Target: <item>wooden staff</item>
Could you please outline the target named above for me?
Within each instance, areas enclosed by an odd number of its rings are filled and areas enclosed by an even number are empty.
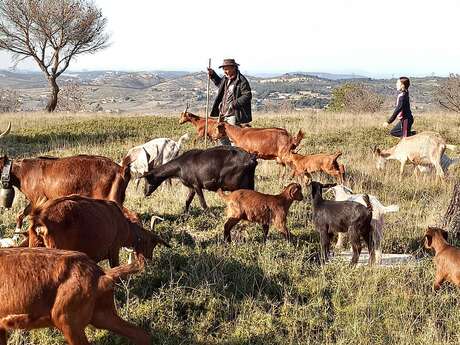
[[[207,88],[206,103],[205,123],[205,136],[204,134],[205,149],[207,146],[208,126],[208,115],[209,101],[210,83],[210,77],[208,72]],[[208,68],[211,68],[211,58],[209,58],[208,64]]]

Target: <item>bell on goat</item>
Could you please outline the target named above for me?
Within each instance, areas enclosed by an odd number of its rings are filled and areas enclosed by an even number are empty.
[[[10,208],[12,205],[14,199],[15,193],[14,189],[12,188],[1,188],[0,191],[0,206],[6,208]]]

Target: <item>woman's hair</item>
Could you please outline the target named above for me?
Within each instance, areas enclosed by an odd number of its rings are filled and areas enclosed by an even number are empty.
[[[403,76],[399,78],[400,83],[401,81],[402,86],[404,86],[404,90],[408,90],[408,89],[410,86],[410,81],[408,77],[405,77]]]

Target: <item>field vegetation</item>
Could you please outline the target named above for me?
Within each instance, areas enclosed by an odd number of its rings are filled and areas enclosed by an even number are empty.
[[[446,285],[435,295],[431,289],[434,272],[431,256],[421,247],[426,226],[438,224],[449,202],[454,182],[460,175],[459,167],[451,169],[445,182],[437,184],[432,176],[416,181],[409,166],[402,182],[398,182],[398,164],[390,161],[385,172],[376,171],[371,152],[373,146],[388,147],[398,142],[380,126],[387,114],[379,113],[359,115],[305,111],[288,114],[274,113],[256,115],[253,125],[260,127],[274,126],[285,127],[293,133],[302,128],[307,135],[301,145],[301,153],[344,152],[340,160],[346,167],[348,185],[356,192],[367,192],[377,196],[385,204],[400,204],[400,212],[387,215],[383,247],[384,253],[411,253],[418,259],[413,262],[391,267],[349,267],[347,262],[335,260],[322,267],[318,264],[319,238],[311,222],[310,189],[303,190],[305,201],[292,204],[288,225],[294,236],[293,243],[288,243],[272,229],[267,243],[263,244],[261,227],[251,224],[242,224],[232,231],[233,242],[230,246],[223,243],[224,204],[215,193],[205,192],[210,210],[204,212],[195,199],[189,214],[182,213],[187,190],[176,181],[171,187],[160,188],[148,199],[130,183],[125,206],[139,213],[146,225],[153,214],[165,218],[155,230],[171,242],[172,248],[158,248],[144,272],[133,277],[119,286],[116,297],[121,316],[149,330],[153,335],[155,344],[401,344],[459,344],[460,303],[458,289]],[[119,162],[129,148],[156,137],[169,137],[177,140],[185,132],[195,135],[191,125],[178,125],[178,116],[158,117],[137,115],[123,116],[80,114],[10,113],[0,117],[0,129],[6,128],[7,122],[13,121],[12,133],[1,141],[1,150],[13,158],[47,155],[66,156],[83,153],[105,155]],[[450,144],[460,144],[460,116],[443,113],[427,113],[416,117],[414,129],[438,131]],[[256,171],[256,189],[266,193],[277,193],[291,180],[278,178],[280,170],[274,162],[260,161]],[[59,332],[45,329],[28,332],[18,330],[12,334],[9,344],[64,344]],[[12,210],[1,210],[0,235],[12,235],[16,214],[26,203],[22,194],[18,192]],[[94,344],[125,344],[126,340],[108,332],[88,328],[87,332]],[[316,176],[320,181],[332,181],[326,176]],[[185,144],[185,149],[192,149],[190,141]]]

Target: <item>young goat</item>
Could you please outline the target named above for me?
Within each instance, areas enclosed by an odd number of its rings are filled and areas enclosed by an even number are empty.
[[[376,254],[376,262],[380,263],[382,254],[381,249],[381,245],[383,237],[384,216],[386,213],[397,212],[399,211],[399,206],[397,205],[384,206],[374,195],[368,195],[372,208],[372,219],[371,224],[373,229],[373,233],[372,237]],[[342,185],[338,185],[328,189],[334,192],[335,197],[335,201],[351,201],[359,203],[365,206],[367,206],[366,202],[364,198],[365,194],[353,194],[352,190]],[[335,248],[340,250],[342,247],[346,237],[346,233],[339,233],[337,242]]]
[[[169,247],[167,243],[153,232],[145,230],[139,220],[137,215],[112,201],[93,199],[78,195],[72,195],[35,204],[31,213],[31,223],[29,229],[29,247],[39,246],[43,243],[45,247],[78,251],[87,254],[95,263],[108,258],[111,267],[119,266],[119,251],[121,247],[127,247],[134,248],[135,252],[148,259],[152,259],[154,247],[159,244]]]
[[[213,191],[217,191],[219,188],[231,191],[239,189],[254,189],[254,177],[257,164],[256,157],[238,148],[230,146],[219,146],[205,150],[191,150],[186,152],[169,162],[161,166],[155,168],[143,176],[146,180],[144,195],[147,197],[153,192],[166,180],[170,178],[179,178],[182,183],[190,190],[185,205],[186,213],[196,193],[198,196],[202,207],[206,210],[207,206],[203,193],[203,189]]]
[[[433,227],[428,227],[425,234],[425,248],[432,249],[435,251],[434,263],[435,261],[436,271],[435,280],[433,286],[433,290],[438,290],[443,282],[446,281],[450,282],[460,288],[460,249],[449,245],[447,241],[448,237],[448,233],[441,229]]]
[[[284,156],[282,160],[293,169],[292,177],[298,177],[303,175],[306,180],[312,180],[311,173],[322,171],[335,178],[341,183],[343,183],[344,175],[344,166],[338,163],[337,160],[342,154],[340,151],[335,154],[324,154],[302,155],[290,152]]]
[[[90,324],[96,328],[109,330],[128,338],[136,345],[148,345],[152,343],[151,336],[141,328],[125,321],[118,316],[114,300],[114,292],[115,286],[120,280],[143,269],[144,261],[141,257],[133,264],[116,267],[105,271],[86,255],[80,252],[41,248],[10,248],[0,250],[0,295],[2,299],[0,305],[0,345],[7,345],[7,332],[16,329],[23,329],[28,330],[47,327],[60,329],[68,345],[89,345],[84,329]]]
[[[188,109],[188,105],[183,113],[182,111],[179,124],[183,124],[189,122],[194,126],[197,132],[197,137],[194,138],[193,143],[195,145],[198,138],[204,138],[205,133],[206,119],[193,114],[187,111]],[[212,131],[214,131],[218,122],[217,120],[208,117],[208,124],[207,135],[209,139],[212,139],[211,136]]]
[[[348,232],[353,252],[351,263],[353,265],[357,263],[362,249],[361,242],[361,238],[365,239],[369,252],[369,264],[375,263],[375,251],[373,246],[371,220],[372,218],[372,206],[367,195],[363,196],[366,206],[364,206],[356,202],[348,201],[336,201],[324,200],[322,197],[322,189],[334,187],[337,184],[322,184],[313,180],[311,183],[313,211],[313,220],[316,229],[320,234],[322,262],[328,261],[330,242],[334,233],[341,232]]]
[[[231,229],[241,220],[246,220],[261,224],[264,232],[264,242],[267,239],[269,227],[271,223],[280,231],[287,240],[290,240],[290,233],[286,225],[286,218],[290,207],[293,201],[299,201],[303,200],[301,186],[296,183],[290,183],[279,195],[272,195],[264,194],[251,190],[242,189],[226,194],[220,189],[218,191],[219,196],[227,203],[227,219],[224,226],[224,237],[227,242],[231,242]]]

